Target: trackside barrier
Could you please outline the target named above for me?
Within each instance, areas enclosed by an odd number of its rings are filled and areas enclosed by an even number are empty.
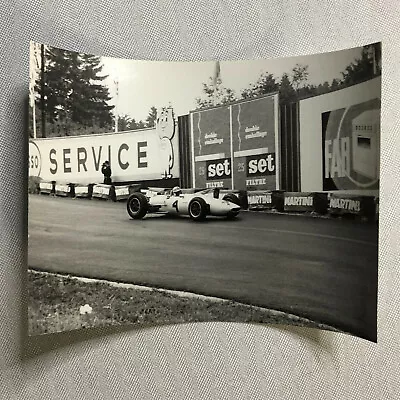
[[[284,191],[276,190],[271,191],[265,190],[253,190],[247,192],[248,204],[250,210],[259,210],[274,209],[283,213],[284,209],[284,197],[285,193]]]
[[[114,201],[120,201],[127,200],[132,193],[140,191],[142,185],[128,185],[124,186],[112,186],[111,191],[111,199]]]
[[[319,214],[325,215],[328,211],[328,193],[320,193],[316,192],[318,193],[313,193],[314,205],[314,211]]]
[[[130,195],[130,193],[129,186],[120,186],[118,187],[114,187],[113,191],[114,191],[115,198],[113,199],[116,201],[127,200]]]
[[[110,197],[110,193],[111,185],[99,184],[97,184],[93,186],[92,198],[105,199],[107,199],[107,201]]]
[[[284,192],[284,211],[295,212],[310,212],[314,211],[314,198],[312,193],[298,192]]]
[[[70,196],[78,198],[94,198],[107,199],[115,201],[119,201],[126,200],[130,195],[134,191],[138,191],[141,186],[139,185],[131,185],[119,186],[99,184],[80,185],[78,184],[70,184]]]
[[[296,192],[284,192],[284,211],[293,212],[315,212],[319,214],[326,214],[328,207],[328,197],[327,193]]]
[[[258,210],[273,209],[274,207],[272,196],[272,191],[265,191],[259,190],[261,191],[252,191],[247,192],[248,208],[250,210]]]
[[[56,183],[54,187],[54,191],[56,196],[66,197],[70,195],[71,191],[71,185],[59,184]]]
[[[117,186],[113,185],[97,184],[98,185],[93,185],[92,198],[97,198],[111,200],[115,202],[120,201],[127,200],[132,193],[140,190],[141,185],[131,185]]]
[[[330,216],[346,215],[350,214],[365,217],[371,220],[378,220],[379,216],[379,199],[372,196],[358,196],[342,194],[333,194],[318,192],[293,192],[271,191],[247,191],[249,210],[270,210],[274,209],[281,212],[291,212],[314,213],[322,215],[329,213]]]
[[[54,194],[55,190],[54,185],[55,187],[55,182],[47,182],[43,181],[39,183],[40,194],[46,194],[51,195],[49,194]]]
[[[379,221],[379,198],[372,196],[353,195],[340,193],[314,192],[292,192],[261,190],[253,190],[249,191],[221,189],[219,198],[223,198],[225,194],[234,193],[239,199],[242,210],[276,210],[280,212],[312,213],[322,215],[328,214],[333,217],[351,215],[366,218],[370,221]],[[43,182],[39,183],[40,193],[65,197],[88,198],[94,198],[118,201],[124,201],[134,192],[139,192],[152,194],[163,193],[169,189],[152,187],[144,189],[142,184],[135,184],[120,186],[97,184],[82,185],[74,184],[61,184],[54,182]],[[182,193],[195,193],[201,189],[183,189]]]
[[[280,212],[284,212],[284,191],[276,190],[274,191],[272,191],[272,200],[273,208]]]
[[[359,196],[342,194],[338,194],[332,193],[329,197],[329,213],[334,216],[341,215],[348,215],[350,214],[363,217],[366,217],[370,219],[374,219],[376,212],[376,202],[374,196]]]
[[[72,195],[73,197],[82,198],[91,198],[93,190],[93,184],[85,185],[87,186],[82,185],[72,184]]]
[[[130,195],[135,192],[140,192],[140,191],[143,186],[144,185],[138,184],[131,184],[133,185],[129,185],[129,195]]]

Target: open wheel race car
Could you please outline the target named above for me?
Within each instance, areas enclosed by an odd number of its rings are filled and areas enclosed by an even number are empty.
[[[137,192],[132,193],[128,199],[127,204],[127,211],[131,218],[136,219],[142,219],[148,213],[165,213],[179,215],[188,215],[193,221],[203,221],[208,215],[215,216],[222,216],[231,219],[236,217],[240,211],[240,202],[238,197],[232,193],[227,193],[220,198],[220,189],[207,189],[199,191],[189,192],[184,193],[178,186],[171,190],[167,189],[156,191],[149,189],[143,193]]]

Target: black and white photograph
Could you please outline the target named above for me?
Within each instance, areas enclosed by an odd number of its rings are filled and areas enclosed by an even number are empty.
[[[297,57],[240,61],[214,60],[198,62],[169,62],[119,59],[61,49],[48,44],[31,42],[28,126],[29,147],[28,218],[28,328],[31,336],[111,325],[145,326],[209,321],[303,326],[355,336],[371,342],[377,342],[377,315],[381,94],[381,42],[338,51]]]

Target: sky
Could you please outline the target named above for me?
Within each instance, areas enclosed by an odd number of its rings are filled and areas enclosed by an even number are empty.
[[[158,108],[172,105],[176,116],[183,115],[196,108],[195,98],[202,96],[202,83],[207,82],[214,72],[215,62],[176,62],[140,61],[102,57],[103,68],[102,74],[110,76],[102,83],[109,87],[110,94],[114,99],[109,103],[117,106],[118,115],[126,115],[137,120],[145,120],[152,105]],[[297,63],[309,66],[308,70],[309,74],[308,80],[309,84],[318,84],[326,81],[330,82],[335,78],[341,78],[341,73],[351,62],[360,57],[362,48],[356,48],[343,51],[296,57],[264,60],[228,61],[220,61],[221,78],[223,86],[234,90],[239,98],[241,91],[257,81],[260,75],[264,72],[272,73],[278,78],[285,72],[289,72]],[[118,96],[116,96],[116,87],[115,80],[118,80]]]

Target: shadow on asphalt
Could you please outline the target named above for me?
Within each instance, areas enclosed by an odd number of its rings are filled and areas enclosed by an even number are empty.
[[[221,222],[228,223],[235,223],[240,221],[241,219],[240,215],[234,219],[230,219],[225,217],[209,216],[203,221],[196,221],[192,220],[189,216],[183,216],[171,214],[159,214],[153,213],[155,214],[150,214],[145,216],[142,220],[137,220],[133,219],[128,216],[128,220],[130,221],[139,223],[140,221],[144,221],[148,222],[149,221],[153,222],[163,220],[167,220],[182,221],[182,223],[188,223],[197,224],[201,225]]]

